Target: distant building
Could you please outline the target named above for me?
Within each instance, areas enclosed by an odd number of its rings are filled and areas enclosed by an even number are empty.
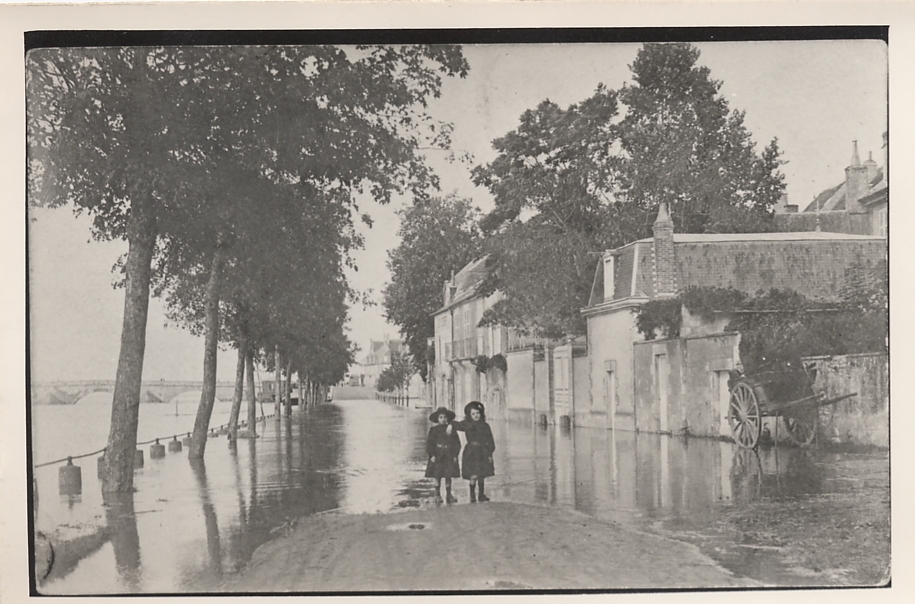
[[[816,300],[836,300],[845,282],[846,270],[853,266],[876,266],[886,259],[886,240],[875,236],[825,232],[791,232],[739,234],[675,234],[665,204],[660,205],[653,236],[604,253],[596,271],[589,303],[582,313],[587,318],[590,396],[583,400],[576,396],[569,417],[576,424],[637,431],[675,433],[687,429],[691,434],[710,435],[729,434],[726,418],[728,403],[727,376],[738,360],[739,334],[724,332],[729,316],[707,323],[685,313],[679,339],[645,341],[636,328],[634,310],[649,300],[671,296],[691,286],[731,287],[751,294],[773,288],[790,289]]]
[[[798,206],[789,204],[784,197],[776,207],[776,224],[779,231],[821,231],[880,236],[886,238],[888,230],[887,214],[888,210],[887,147],[887,133],[884,133],[883,156],[883,167],[878,166],[871,153],[866,161],[860,162],[857,141],[853,141],[852,157],[849,165],[845,170],[845,180],[821,192],[799,213]]]
[[[353,373],[358,379],[359,385],[374,387],[382,371],[391,366],[392,354],[401,352],[406,353],[405,344],[400,340],[391,340],[385,335],[382,341],[370,340],[367,353],[359,362],[358,371]]]

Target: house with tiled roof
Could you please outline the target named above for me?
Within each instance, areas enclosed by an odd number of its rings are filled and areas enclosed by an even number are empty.
[[[484,355],[487,359],[505,352],[506,331],[498,326],[479,327],[478,323],[486,310],[492,307],[501,297],[500,291],[485,296],[479,289],[488,273],[486,266],[487,257],[483,257],[468,264],[444,282],[442,292],[443,306],[433,313],[434,325],[434,363],[430,373],[432,406],[445,406],[460,414],[465,404],[473,400],[482,401],[487,409],[487,415],[495,417],[504,416],[505,404],[504,370],[496,367],[477,367],[478,360]]]
[[[675,234],[665,204],[661,204],[652,236],[603,253],[595,274],[588,306],[582,311],[587,320],[590,396],[582,405],[577,398],[570,419],[574,424],[651,432],[674,433],[685,430],[692,434],[708,435],[729,434],[726,418],[728,402],[727,376],[739,360],[739,334],[723,332],[727,318],[708,323],[686,317],[678,339],[646,341],[637,331],[635,310],[650,300],[673,296],[691,286],[731,287],[750,294],[774,288],[794,290],[813,300],[836,301],[846,280],[846,271],[855,266],[876,266],[886,259],[886,242],[881,237],[819,231],[737,234]]]
[[[845,170],[845,179],[821,192],[801,211],[795,206],[783,202],[776,207],[775,225],[782,231],[823,231],[882,236],[887,237],[888,185],[886,162],[887,134],[884,132],[884,165],[879,167],[870,152],[867,160],[861,163],[858,151],[857,141],[853,141],[852,155],[849,166]]]

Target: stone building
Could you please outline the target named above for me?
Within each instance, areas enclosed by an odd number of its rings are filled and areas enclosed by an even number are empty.
[[[828,232],[797,232],[734,234],[675,234],[666,207],[662,203],[654,227],[654,238],[640,240],[604,253],[596,271],[588,306],[582,311],[587,320],[590,397],[580,405],[577,398],[570,416],[574,424],[629,430],[670,433],[688,430],[690,434],[715,435],[728,433],[726,418],[728,399],[727,376],[738,360],[739,334],[723,332],[729,316],[708,323],[685,315],[679,338],[647,341],[637,332],[635,310],[649,300],[670,296],[691,286],[731,287],[750,294],[773,288],[794,290],[814,300],[835,301],[845,281],[846,270],[854,266],[875,266],[886,259],[886,242],[882,237]]]
[[[886,238],[888,230],[887,134],[884,132],[883,167],[878,166],[871,152],[868,159],[861,163],[858,151],[857,141],[853,141],[852,156],[843,181],[821,192],[802,211],[798,211],[798,206],[789,204],[785,199],[777,206],[775,219],[777,230],[786,232],[797,231],[823,231],[880,236]]]
[[[477,371],[480,357],[492,358],[506,351],[506,330],[500,327],[479,327],[478,324],[484,312],[501,298],[499,291],[485,297],[478,289],[486,275],[485,257],[468,264],[443,284],[443,306],[433,314],[435,330],[434,342],[435,360],[430,373],[430,395],[432,407],[443,406],[461,414],[466,403],[475,400],[483,401],[489,417],[505,417],[505,371],[496,367],[485,367],[485,371]]]

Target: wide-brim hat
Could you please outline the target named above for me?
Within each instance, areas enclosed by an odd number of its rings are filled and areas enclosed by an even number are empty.
[[[465,416],[469,416],[472,409],[476,409],[480,411],[481,415],[485,414],[485,410],[484,406],[481,402],[477,401],[471,401],[465,406],[464,410]]]
[[[431,421],[434,423],[438,421],[438,416],[441,414],[445,414],[449,421],[454,420],[455,418],[455,413],[452,411],[443,407],[440,407],[429,416]]]

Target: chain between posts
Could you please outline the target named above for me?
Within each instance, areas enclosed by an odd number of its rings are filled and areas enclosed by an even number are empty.
[[[79,455],[69,456],[59,459],[38,464],[33,467],[36,469],[69,461],[97,455],[106,451],[107,447],[99,450]],[[189,433],[183,433],[167,436],[158,437],[145,441],[136,443],[136,446],[140,446],[153,443],[159,440],[166,440],[170,438],[174,439],[183,434],[191,434]],[[230,425],[227,423],[211,429],[214,430],[220,430]],[[261,416],[258,421],[273,417],[275,414]]]

